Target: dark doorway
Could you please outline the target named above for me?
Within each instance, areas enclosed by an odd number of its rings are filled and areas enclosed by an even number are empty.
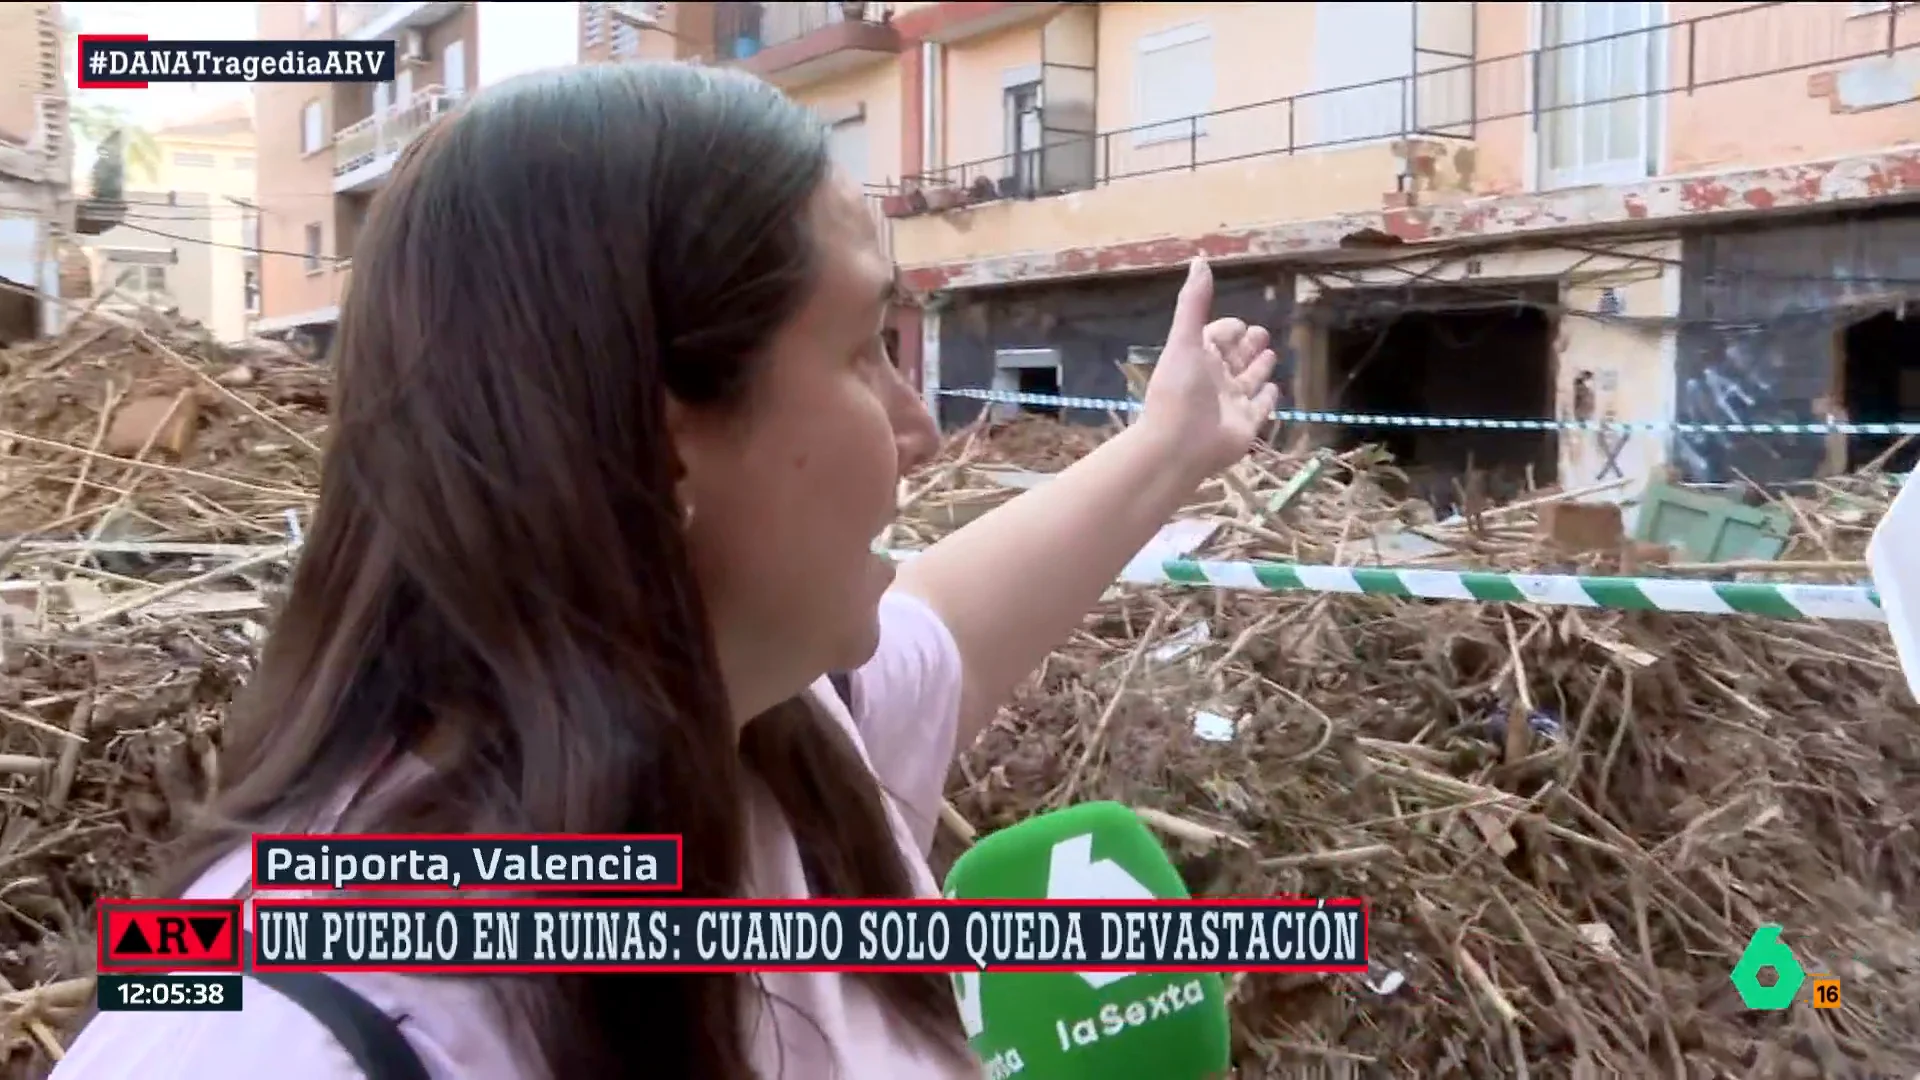
[[[10,289],[0,289],[0,347],[35,338],[39,331],[40,304],[34,294]]]
[[[1844,404],[1849,420],[1861,423],[1892,423],[1920,421],[1920,317],[1888,310],[1856,322],[1844,331],[1842,343],[1844,355]],[[1852,435],[1847,438],[1846,463],[1848,470],[1860,468],[1879,457],[1904,437],[1895,435]],[[1911,472],[1920,458],[1920,438],[1914,438],[1885,461],[1884,470],[1897,473]]]
[[[1060,373],[1058,367],[1026,367],[1018,369],[1017,388],[1020,393],[1056,397],[1060,396]],[[1058,406],[1035,404],[1021,404],[1021,412],[1058,419],[1062,413]]]
[[[1538,290],[1542,295],[1499,304],[1412,311],[1408,293],[1395,289],[1391,301],[1349,312],[1329,334],[1329,408],[1342,412],[1481,419],[1539,419],[1554,416],[1553,319],[1531,299],[1550,302],[1549,285]],[[1458,494],[1470,469],[1482,474],[1485,493],[1498,502],[1556,482],[1557,432],[1468,428],[1385,426],[1344,426],[1335,441],[1342,450],[1364,443],[1383,444],[1409,478],[1407,496],[1429,500],[1442,515],[1457,508]]]

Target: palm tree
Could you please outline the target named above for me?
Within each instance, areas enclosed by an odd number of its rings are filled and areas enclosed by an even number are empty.
[[[151,182],[157,179],[160,165],[160,150],[151,133],[129,119],[117,108],[89,102],[76,102],[71,109],[71,127],[83,140],[97,147],[106,147],[117,140],[119,153],[128,175],[137,184],[142,181]]]

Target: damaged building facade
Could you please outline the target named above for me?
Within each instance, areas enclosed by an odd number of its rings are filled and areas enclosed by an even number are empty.
[[[75,237],[97,235],[125,219],[125,204],[116,198],[75,199],[72,184],[74,146],[65,60],[71,47],[61,4],[41,2],[0,3],[0,278],[15,287],[0,289],[0,345],[59,330],[66,314],[62,301],[90,288]],[[113,147],[102,147],[94,168],[118,168],[119,160]],[[67,272],[77,259],[81,273]]]
[[[1263,322],[1281,332],[1286,408],[1342,413],[1333,424],[1293,425],[1289,436],[1328,445],[1384,441],[1411,470],[1443,485],[1471,464],[1494,484],[1588,486],[1670,470],[1688,480],[1795,481],[1883,453],[1891,439],[1673,431],[1674,424],[1805,424],[1831,419],[1920,420],[1920,306],[1920,68],[1920,7],[1879,3],[1342,3],[1276,4],[896,3],[900,176],[884,201],[904,285],[919,299],[917,342],[902,342],[945,425],[963,424],[988,405],[950,391],[992,389],[1103,399],[1126,397],[1125,363],[1151,361],[1187,258],[1209,256],[1219,274],[1218,312]],[[1364,424],[1367,415],[1532,421],[1515,427]],[[1582,430],[1580,421],[1633,422],[1630,430]],[[1104,410],[1066,409],[1068,419],[1105,420]]]
[[[51,3],[0,4],[0,278],[48,297],[59,296],[59,240],[66,231],[62,222],[71,216],[70,187],[71,155],[67,89],[60,55],[61,7]],[[58,328],[61,313],[57,304],[14,289],[0,291],[0,345]]]
[[[1117,401],[1157,353],[1186,259],[1215,261],[1218,312],[1264,323],[1279,333],[1286,408],[1334,414],[1332,423],[1290,424],[1285,438],[1335,446],[1377,440],[1442,489],[1470,465],[1494,484],[1588,486],[1670,470],[1689,480],[1799,480],[1883,453],[1885,439],[1689,431],[1684,424],[1803,424],[1831,419],[1920,419],[1920,379],[1903,374],[1912,339],[1920,156],[1920,5],[1879,3],[1405,2],[1228,3],[834,2],[795,3],[365,4],[263,5],[262,37],[396,38],[407,77],[354,97],[291,86],[259,91],[262,244],[267,257],[261,330],[310,333],[321,350],[350,276],[352,237],[401,146],[466,92],[522,70],[559,63],[674,58],[739,67],[773,82],[827,123],[835,163],[860,182],[904,287],[887,332],[897,360],[950,428],[989,408],[1061,412],[1068,420],[1105,421],[1107,409],[982,402],[956,390]],[[1454,426],[1367,423],[1377,416],[1463,419]]]

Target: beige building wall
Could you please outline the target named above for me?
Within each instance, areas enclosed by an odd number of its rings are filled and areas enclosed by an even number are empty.
[[[247,273],[260,264],[261,256],[252,250],[247,222],[252,218],[256,186],[256,151],[251,118],[252,102],[239,102],[153,133],[160,161],[154,190],[179,196],[197,207],[204,220],[205,282],[191,282],[184,266],[171,275],[183,313],[202,322],[222,341],[240,341],[248,335],[252,312],[247,311]],[[176,231],[165,222],[142,222],[153,227]]]
[[[1038,68],[1041,62],[1041,32],[1037,22],[1000,30],[948,46],[945,57],[945,99],[940,129],[944,136],[943,160],[950,166],[973,172],[965,167],[976,164],[999,165],[1007,152],[1002,97],[1008,73]]]
[[[1776,66],[1810,64],[1808,69],[1668,97],[1665,112],[1669,149],[1663,171],[1682,174],[1732,165],[1767,165],[1822,159],[1920,141],[1920,51],[1885,56],[1890,22],[1886,13],[1859,12],[1866,4],[1834,2],[1796,4],[1697,24],[1697,79],[1703,81]],[[1920,43],[1920,12],[1906,10],[1892,21],[1894,45],[1910,49]],[[1682,19],[1727,12],[1745,5],[1726,3],[1671,3],[1671,18]],[[1684,36],[1671,61],[1673,84],[1685,84]],[[1904,87],[1905,104],[1884,104],[1886,84]],[[1820,62],[1840,55],[1860,58],[1832,66]],[[1856,83],[1881,83],[1878,89]]]
[[[230,282],[217,269],[228,262],[237,274],[242,253],[214,246],[227,224],[239,218],[221,213],[221,198],[206,193],[167,189],[130,189],[124,194],[129,207],[127,221],[96,236],[85,238],[83,244],[93,269],[93,295],[115,294],[103,302],[107,307],[177,309],[181,315],[204,325],[221,340],[234,341],[245,337],[237,275]],[[220,287],[230,283],[234,295],[221,297]],[[233,243],[240,242],[236,227]]]
[[[1628,40],[1644,44],[1670,92],[1647,98],[1639,108],[1651,137],[1651,175],[1682,175],[1745,166],[1773,166],[1856,154],[1920,141],[1920,25],[1920,13],[1902,12],[1890,23],[1886,10],[1838,0],[1765,6],[1740,3],[1648,3],[1651,31]],[[1524,192],[1552,185],[1541,177],[1539,140],[1531,114],[1532,65],[1525,52],[1540,47],[1543,33],[1539,5],[1532,3],[1478,3],[1477,113],[1485,117],[1473,132],[1479,161],[1474,191],[1490,194]],[[1897,51],[1888,56],[1889,28]]]
[[[788,91],[789,95],[831,123],[847,122],[858,116],[863,130],[862,149],[845,154],[842,162],[865,185],[884,185],[899,180],[902,94],[898,62],[888,60],[874,63],[859,70]],[[864,162],[864,168],[854,168],[852,161]]]

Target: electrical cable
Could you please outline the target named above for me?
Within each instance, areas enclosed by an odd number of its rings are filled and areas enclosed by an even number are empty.
[[[180,242],[197,244],[217,248],[243,251],[255,254],[284,256],[335,263],[350,262],[349,258],[306,253],[301,253],[236,244],[230,244],[166,232],[138,225],[122,223],[120,227]]]

